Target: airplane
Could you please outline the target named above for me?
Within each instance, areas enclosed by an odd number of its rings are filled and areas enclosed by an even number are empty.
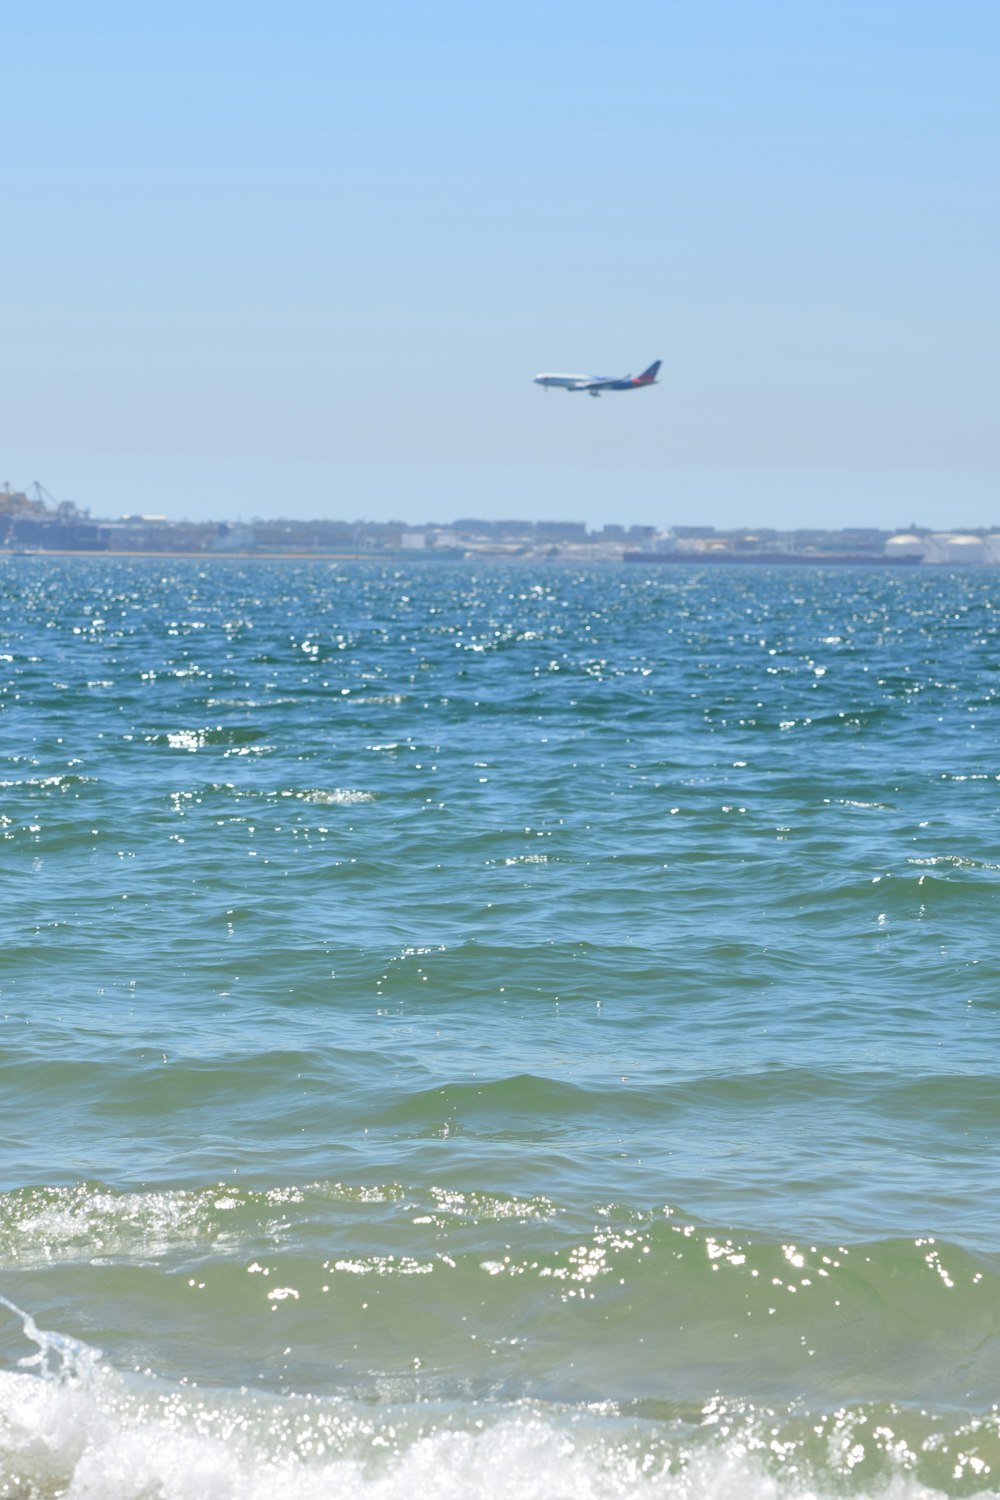
[[[560,388],[570,391],[586,391],[593,397],[598,397],[605,391],[630,390],[652,385],[658,383],[656,377],[662,361],[657,360],[640,375],[635,377],[629,376],[622,378],[595,377],[583,375],[541,374],[534,377],[534,382],[546,388]]]

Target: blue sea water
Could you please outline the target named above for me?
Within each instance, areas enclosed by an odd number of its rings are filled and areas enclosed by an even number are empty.
[[[993,571],[600,568],[10,557],[0,564],[0,1496],[125,1500],[365,1497],[893,1497],[1000,1493],[999,1087],[1000,605]]]

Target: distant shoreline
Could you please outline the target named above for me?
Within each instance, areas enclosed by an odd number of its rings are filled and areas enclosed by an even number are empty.
[[[882,556],[875,554],[820,554],[773,552],[764,553],[698,552],[624,552],[621,556],[539,555],[469,552],[462,556],[436,556],[431,552],[416,550],[401,553],[293,551],[235,551],[201,552],[109,549],[0,549],[0,558],[80,558],[151,559],[196,562],[250,562],[313,561],[440,564],[447,563],[581,564],[607,566],[638,565],[697,567],[770,566],[869,566],[907,569],[921,564],[916,556]]]
[[[649,563],[679,565],[749,565],[866,566],[911,567],[920,565],[921,558],[913,555],[890,556],[862,553],[799,553],[777,552],[737,553],[721,550],[704,552],[640,552],[625,551],[622,561],[628,564]]]
[[[264,561],[301,560],[334,561],[380,561],[397,562],[409,560],[412,555],[416,560],[441,562],[471,560],[453,557],[432,558],[418,552],[401,554],[346,552],[321,552],[310,550],[274,552],[256,551],[240,552],[234,551],[200,552],[79,548],[75,549],[0,549],[0,557],[145,558],[183,560],[196,562],[209,561]]]

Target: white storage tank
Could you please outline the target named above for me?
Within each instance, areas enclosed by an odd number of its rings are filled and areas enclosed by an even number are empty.
[[[928,538],[928,547],[925,556],[925,562],[952,565],[956,564],[960,565],[982,563],[987,560],[987,549],[985,539],[976,535],[956,533],[937,533]]]

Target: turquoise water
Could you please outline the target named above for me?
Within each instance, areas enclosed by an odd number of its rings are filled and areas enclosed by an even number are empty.
[[[1000,1494],[1000,1227],[997,1208],[1000,607],[992,571],[661,570],[20,558],[0,563],[0,1099],[0,1497],[223,1497],[789,1497]]]

